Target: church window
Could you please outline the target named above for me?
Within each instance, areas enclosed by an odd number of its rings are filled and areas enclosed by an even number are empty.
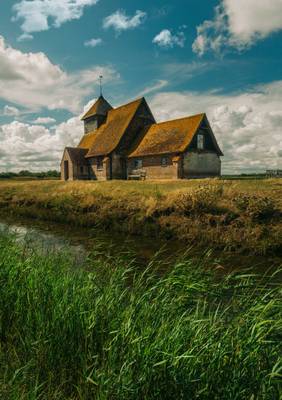
[[[203,150],[204,148],[204,135],[200,134],[197,137],[197,147],[199,150]]]
[[[161,165],[164,167],[168,165],[168,158],[166,157],[162,157],[161,161]]]
[[[98,123],[97,119],[94,119],[92,122],[92,129],[95,130],[98,128]]]
[[[102,170],[103,168],[103,159],[102,157],[98,157],[97,160],[97,170]]]
[[[135,169],[140,169],[144,166],[143,165],[142,159],[136,159],[134,163]]]

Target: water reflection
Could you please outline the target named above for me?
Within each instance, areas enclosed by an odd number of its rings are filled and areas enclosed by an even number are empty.
[[[189,251],[189,257],[194,258],[196,263],[199,258],[203,256],[203,252],[195,249],[189,249],[189,246],[177,241],[170,241],[126,235],[86,228],[75,228],[69,225],[22,219],[16,221],[10,218],[1,217],[0,224],[0,232],[9,232],[15,234],[17,240],[25,243],[28,247],[40,250],[43,254],[47,254],[66,250],[72,255],[77,265],[82,265],[91,253],[95,253],[95,257],[105,258],[112,257],[117,257],[127,255],[129,263],[134,257],[137,266],[144,267],[153,258],[157,258],[158,263],[161,270],[166,270],[178,258]],[[240,270],[251,267],[254,272],[263,273],[271,268],[276,269],[281,263],[281,257],[269,257],[238,255],[233,253],[221,252],[219,253],[213,252],[210,258],[210,267],[221,270],[223,274],[231,270]]]
[[[0,232],[7,232],[14,235],[17,242],[23,243],[31,249],[35,249],[44,255],[45,254],[56,253],[66,248],[75,259],[76,263],[82,263],[85,258],[87,253],[86,250],[82,244],[71,244],[67,239],[62,236],[58,234],[54,234],[50,232],[46,232],[39,228],[28,226],[22,225],[24,224],[4,222],[2,221],[0,224]]]
[[[96,256],[103,257],[123,255],[127,254],[129,259],[134,258],[139,265],[145,265],[158,253],[163,263],[169,262],[180,250],[180,244],[171,242],[169,243],[164,241],[128,236],[90,229],[80,229],[65,225],[37,221],[21,220],[16,222],[10,219],[1,218],[0,225],[0,232],[7,232],[15,235],[17,241],[24,243],[30,248],[39,250],[44,254],[66,250],[74,257],[78,263],[84,261],[88,255],[94,252]]]

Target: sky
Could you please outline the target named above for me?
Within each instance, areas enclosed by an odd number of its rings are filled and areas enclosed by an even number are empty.
[[[217,139],[224,153],[222,160],[222,172],[226,174],[261,172],[282,167],[282,0],[142,0],[135,2],[128,0],[0,0],[0,172],[26,170],[39,171],[58,169],[64,147],[77,145],[83,133],[83,127],[80,117],[99,95],[99,76],[103,75],[103,96],[115,107],[144,95],[158,122],[195,114],[206,112]]]

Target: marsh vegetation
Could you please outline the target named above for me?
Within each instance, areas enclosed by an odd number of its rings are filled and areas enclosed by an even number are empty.
[[[27,244],[17,242],[14,236],[2,233],[0,240],[0,397],[4,399],[68,399],[127,399],[216,399],[225,400],[260,399],[279,400],[281,393],[281,287],[275,283],[278,271],[269,277],[248,272],[219,275],[216,265],[207,253],[196,261],[186,257],[175,259],[169,270],[164,274],[158,274],[158,258],[153,259],[142,272],[136,268],[134,260],[125,255],[108,256],[102,260],[95,251],[84,260],[84,268],[77,268],[75,261],[68,252],[62,249],[55,254],[43,255]]]
[[[281,309],[281,239],[282,183],[280,180],[232,181],[209,180],[182,182],[85,182],[64,183],[57,181],[0,182],[0,215],[13,221],[22,216],[49,227],[42,237],[53,245],[42,248],[38,229],[34,233],[34,242],[30,237],[14,235],[0,228],[0,398],[7,400],[93,400],[193,399],[244,400],[280,400],[282,394],[281,381]],[[178,243],[177,250],[168,247],[171,257],[164,259],[160,253],[140,258],[134,251],[145,238],[157,245]],[[69,236],[66,225],[74,231],[79,228],[89,233],[74,244],[84,245],[79,262],[64,238]],[[59,222],[65,235],[61,241],[50,221]],[[259,260],[263,268],[255,269],[252,260]],[[121,236],[113,248],[112,241],[116,235]],[[142,244],[141,252],[145,252],[146,245]],[[227,268],[231,256],[232,268]],[[105,241],[102,248],[98,240]],[[195,251],[185,251],[192,246]],[[130,234],[130,240],[123,240]]]
[[[60,222],[85,227],[95,227],[113,232],[122,232],[136,235],[180,240],[184,243],[202,248],[223,249],[230,251],[253,254],[281,254],[282,223],[281,219],[282,205],[282,181],[278,179],[229,181],[227,180],[207,179],[194,181],[144,182],[111,181],[107,182],[77,182],[63,183],[59,181],[21,182],[4,181],[0,183],[0,213],[23,216],[36,219]]]

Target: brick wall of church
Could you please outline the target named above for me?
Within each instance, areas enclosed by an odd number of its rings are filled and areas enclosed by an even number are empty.
[[[103,181],[109,179],[110,179],[110,161],[108,157],[97,157],[89,159],[89,166],[90,174],[89,179],[94,180],[99,180]]]
[[[165,155],[163,156],[149,156],[137,158],[132,158],[128,160],[127,172],[128,176],[133,175],[139,171],[144,171],[146,174],[146,179],[158,180],[159,179],[177,179],[181,176],[180,165],[180,161],[174,161],[174,155]],[[135,165],[142,160],[142,166]]]

